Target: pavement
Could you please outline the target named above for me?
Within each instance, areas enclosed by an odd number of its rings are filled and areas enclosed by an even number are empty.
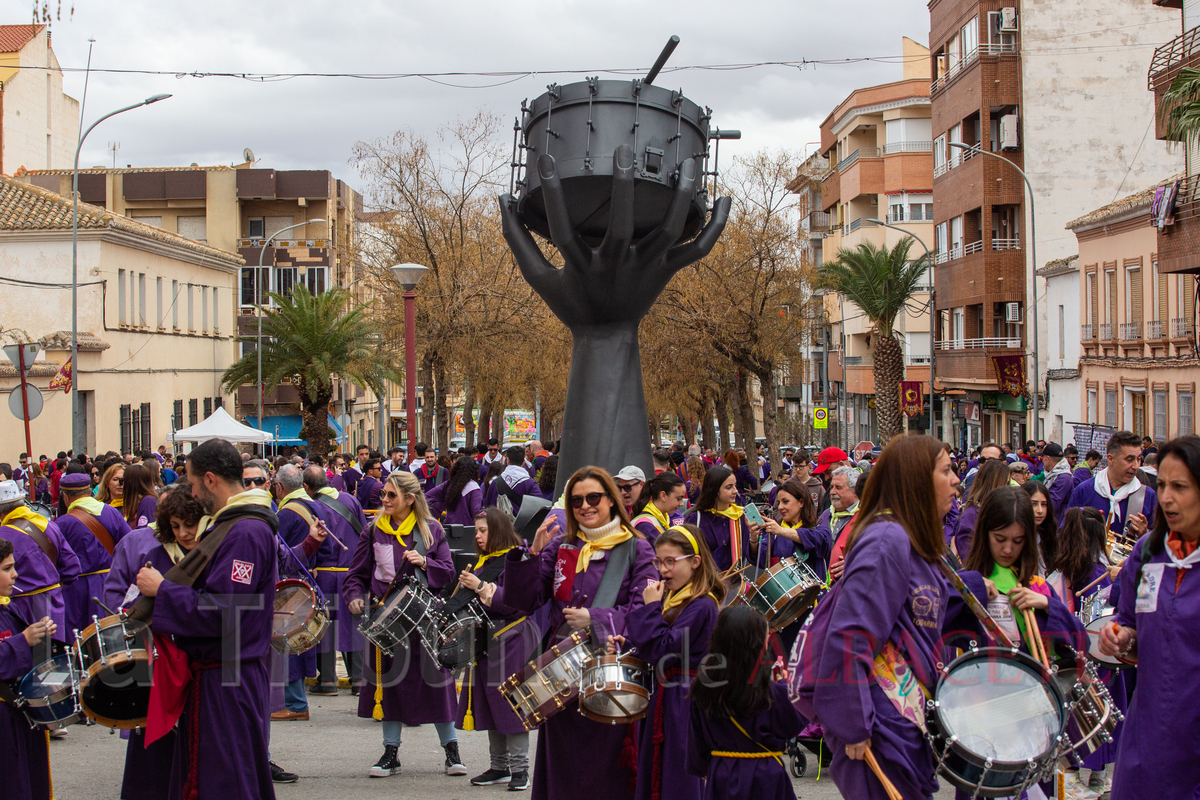
[[[468,779],[489,768],[487,732],[459,732],[460,751],[469,773],[466,777],[448,777],[443,774],[444,755],[432,725],[406,729],[400,753],[403,773],[383,780],[367,778],[367,771],[382,753],[380,723],[357,718],[357,700],[344,688],[338,697],[310,697],[310,722],[272,722],[271,756],[281,767],[301,775],[298,783],[275,786],[278,800],[325,800],[342,797],[357,800],[416,798],[423,800],[476,800],[480,798],[529,797],[528,792],[508,793],[504,787],[471,787]],[[50,750],[56,800],[114,800],[119,797],[127,741],[103,727],[75,725],[63,739],[52,740]],[[826,771],[818,781],[816,757],[809,753],[807,776],[792,781],[798,797],[804,800],[830,800],[841,797]],[[943,783],[937,800],[949,800],[954,794]],[[532,739],[530,748],[531,760],[537,743]]]

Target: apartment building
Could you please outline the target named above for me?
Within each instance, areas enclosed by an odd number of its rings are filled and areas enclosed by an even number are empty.
[[[257,330],[256,306],[271,305],[267,292],[287,293],[300,284],[317,294],[336,286],[351,286],[357,300],[366,287],[355,283],[363,274],[355,248],[356,217],[361,213],[361,196],[326,170],[273,170],[245,163],[235,167],[207,166],[79,170],[79,199],[135,221],[240,256],[244,263],[239,271],[236,296],[228,300],[237,311],[238,332],[252,336]],[[297,387],[285,384],[263,394],[263,429],[278,433],[280,445],[301,444]],[[69,197],[71,192],[71,170],[32,170],[18,179]],[[235,416],[253,426],[257,424],[257,395],[253,386],[240,386],[235,398]],[[372,401],[360,386],[335,384],[335,402],[339,412],[343,406],[354,416],[354,409]],[[359,414],[359,423],[347,432],[350,444],[367,441],[366,419]],[[320,219],[325,222],[307,224],[271,238],[295,224]],[[240,344],[239,353],[253,352],[253,343]]]
[[[0,173],[11,175],[22,169],[68,168],[72,166],[79,129],[79,102],[63,93],[63,74],[51,45],[51,32],[48,25],[0,25]]]
[[[1034,352],[1039,354],[1036,371],[1043,396],[1056,321],[1048,317],[1041,280],[1032,277],[1035,267],[1075,255],[1076,241],[1065,230],[1066,224],[1132,191],[1180,171],[1182,156],[1146,138],[1151,103],[1135,69],[1173,32],[1176,18],[1169,10],[1111,0],[1095,0],[1081,16],[1077,5],[1058,3],[1020,3],[1015,0],[930,0],[934,194],[937,378],[958,401],[942,407],[955,443],[969,447],[987,439],[1018,442],[1034,436],[1028,398],[999,393],[992,356],[1024,356],[1028,383],[1034,381]],[[1014,166],[1025,171],[1033,188],[1037,218],[1032,220],[1024,182]],[[1035,349],[1027,309],[1036,307],[1040,341]],[[1050,432],[1045,400],[1035,432],[1040,438]],[[1030,239],[1034,221],[1038,240]]]
[[[821,125],[821,152],[832,167],[820,185],[821,210],[828,215],[829,230],[822,242],[823,260],[835,259],[839,249],[852,249],[866,242],[893,247],[908,233],[933,250],[932,150],[927,49],[907,37],[902,41],[905,57],[903,80],[855,90],[828,115]],[[852,447],[861,440],[877,441],[878,429],[874,406],[875,392],[871,340],[874,332],[859,308],[835,292],[822,296],[830,331],[828,369],[830,409],[838,424],[840,445]],[[909,430],[929,431],[930,314],[907,312],[897,321],[896,332],[903,337],[907,380],[925,383],[926,412],[909,420]],[[930,297],[926,290],[914,296],[911,306],[928,308]],[[875,218],[903,228],[899,231],[872,223]],[[922,244],[913,244],[911,258],[923,255]]]
[[[1197,379],[1200,373],[1194,338],[1195,293],[1192,275],[1160,272],[1158,230],[1149,223],[1157,185],[1152,187],[1100,208],[1068,224],[1078,241],[1081,282],[1075,299],[1080,309],[1082,354],[1078,363],[1083,396],[1075,410],[1079,421],[1124,429],[1161,441],[1194,431],[1194,405]],[[1060,330],[1057,335],[1064,338],[1075,331]]]

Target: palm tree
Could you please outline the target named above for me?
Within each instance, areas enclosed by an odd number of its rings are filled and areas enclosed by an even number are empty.
[[[268,295],[276,307],[264,309],[262,324],[262,375],[264,391],[290,379],[297,385],[303,423],[300,436],[307,441],[312,455],[328,455],[333,433],[328,424],[328,408],[333,396],[332,375],[337,375],[381,395],[385,380],[398,378],[390,353],[382,347],[382,332],[368,315],[368,307],[362,304],[346,310],[350,295],[345,289],[336,289],[313,296],[305,286],[299,285],[288,295],[273,293]],[[221,383],[230,393],[239,385],[257,383],[257,355],[252,348],[224,372]],[[237,342],[257,343],[257,336],[238,336]]]
[[[1163,94],[1158,111],[1158,118],[1167,139],[1188,142],[1196,138],[1200,131],[1200,69],[1183,67]]]
[[[822,265],[818,272],[818,281],[825,288],[838,292],[859,307],[873,327],[873,370],[879,433],[884,444],[903,431],[899,406],[899,385],[905,375],[903,354],[894,333],[895,320],[910,301],[928,266],[926,256],[911,262],[908,258],[913,239],[906,236],[893,249],[864,242],[853,249],[839,249],[835,259]]]

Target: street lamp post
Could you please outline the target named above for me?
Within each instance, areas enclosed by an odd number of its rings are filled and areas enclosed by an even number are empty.
[[[320,218],[305,221],[286,227],[275,232],[263,242],[260,252],[259,265],[254,277],[255,293],[257,309],[257,327],[256,344],[257,378],[256,388],[258,397],[257,408],[257,428],[262,431],[263,409],[262,360],[261,356],[262,326],[263,313],[261,291],[261,278],[266,250],[278,235],[287,231],[312,224],[321,224],[326,221]]]
[[[921,245],[925,253],[927,267],[931,280],[929,291],[930,321],[930,431],[936,430],[934,409],[935,399],[935,390],[934,386],[936,357],[935,356],[936,345],[935,336],[936,329],[935,318],[936,313],[935,302],[935,288],[932,282],[932,261],[929,250],[922,239],[908,231],[897,226],[875,218],[869,218],[867,222],[898,231],[907,235]],[[947,432],[943,430],[943,436],[947,436]]]
[[[1029,192],[1030,212],[1030,250],[1032,263],[1028,271],[1029,284],[1032,298],[1031,311],[1027,316],[1031,321],[1031,331],[1033,343],[1032,420],[1029,437],[1035,440],[1039,438],[1038,424],[1039,404],[1039,365],[1040,347],[1038,337],[1038,318],[1036,284],[1037,259],[1036,254],[1036,216],[1034,190],[1025,172],[1011,161],[995,153],[981,149],[978,145],[969,145],[959,142],[948,142],[948,146],[994,158],[1008,164],[1020,174]]]
[[[405,329],[405,385],[407,410],[406,419],[408,442],[405,458],[406,463],[410,463],[413,459],[416,425],[416,394],[415,323],[415,288],[429,268],[411,262],[392,266],[391,271],[403,289]]]
[[[77,456],[85,452],[86,447],[78,387],[80,372],[78,358],[78,280],[77,265],[79,156],[83,143],[92,130],[105,120],[118,114],[170,98],[172,94],[158,94],[139,102],[113,111],[99,118],[79,136],[73,166],[72,191],[73,198],[72,215],[72,262],[71,365],[72,451]]]

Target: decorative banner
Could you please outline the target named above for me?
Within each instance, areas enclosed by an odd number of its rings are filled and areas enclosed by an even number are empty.
[[[1024,396],[1026,384],[1025,355],[1020,355],[991,356],[995,368],[999,390],[1017,398]]]
[[[61,388],[64,393],[69,393],[72,385],[72,357],[68,359],[51,381],[48,388],[51,391]]]
[[[923,412],[923,400],[922,381],[901,381],[900,386],[900,410],[907,417],[915,417]]]

